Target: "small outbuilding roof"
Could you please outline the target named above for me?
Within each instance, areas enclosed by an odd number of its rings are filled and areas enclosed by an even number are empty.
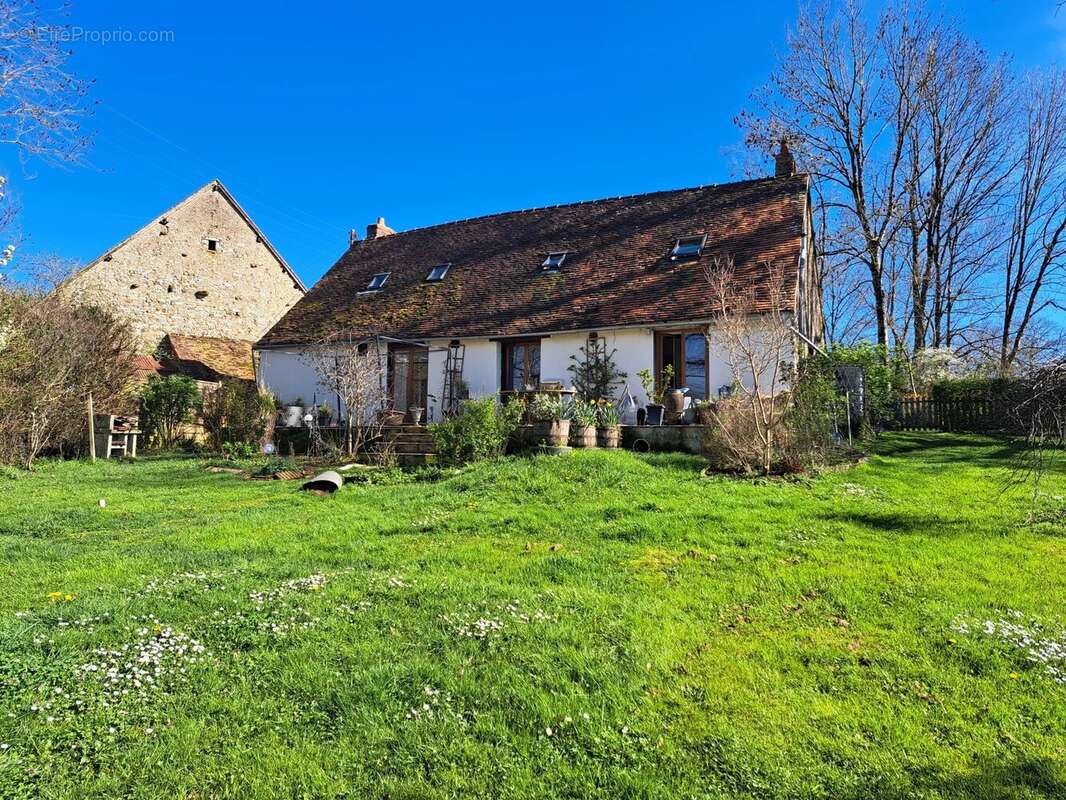
[[[173,370],[198,380],[215,381],[230,378],[255,380],[251,341],[170,333],[166,337],[164,345],[173,359]]]

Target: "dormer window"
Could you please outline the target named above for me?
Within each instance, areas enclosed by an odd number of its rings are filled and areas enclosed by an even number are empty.
[[[375,291],[381,289],[389,277],[391,273],[387,272],[376,274],[372,277],[367,287],[367,291]]]
[[[678,238],[670,254],[672,260],[676,260],[682,258],[697,258],[701,256],[706,239],[706,235],[692,235]]]
[[[439,282],[445,277],[451,265],[449,262],[441,265],[434,266],[429,272],[425,278],[426,282]]]
[[[545,271],[554,271],[560,269],[568,254],[566,251],[561,251],[550,253],[542,263],[541,268]]]

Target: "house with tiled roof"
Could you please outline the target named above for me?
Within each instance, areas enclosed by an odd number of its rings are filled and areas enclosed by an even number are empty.
[[[261,382],[287,403],[298,397],[341,406],[313,370],[307,351],[331,335],[345,334],[388,347],[389,392],[395,409],[425,408],[428,420],[439,419],[451,403],[449,383],[458,381],[472,397],[570,383],[570,360],[591,337],[605,341],[627,379],[624,388],[640,406],[648,401],[636,374],[646,368],[661,376],[666,365],[673,366],[674,385],[686,387],[692,400],[714,397],[733,381],[727,365],[707,331],[715,312],[705,269],[710,258],[730,259],[738,279],[758,285],[774,270],[786,280],[785,312],[795,333],[797,353],[820,342],[823,323],[821,297],[814,270],[814,242],[808,176],[794,173],[789,159],[779,159],[775,177],[501,213],[400,232],[388,228],[382,219],[368,227],[366,239],[356,239],[326,275],[257,342]]]

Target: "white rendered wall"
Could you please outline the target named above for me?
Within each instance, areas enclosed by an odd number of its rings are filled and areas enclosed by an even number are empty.
[[[343,415],[345,410],[335,391],[322,384],[322,378],[301,350],[259,350],[259,364],[258,381],[260,386],[278,397],[281,406],[294,405],[297,399],[303,399],[305,406],[318,405],[327,402],[335,414]]]
[[[318,385],[319,380],[316,372],[310,364],[306,362],[299,351],[279,350],[261,350],[259,354],[259,371],[258,378],[260,386],[277,396],[282,406],[293,405],[299,397],[309,406],[317,397],[318,403],[326,401],[335,409],[337,404],[335,395],[328,392]]]
[[[650,328],[598,331],[599,337],[605,341],[608,353],[614,350],[614,362],[619,371],[626,373],[626,377],[616,391],[615,400],[621,400],[627,386],[637,405],[642,407],[647,401],[638,373],[641,369],[654,369],[654,334]],[[541,340],[541,378],[545,381],[561,381],[565,387],[571,387],[573,374],[567,369],[573,364],[571,354],[580,358],[580,348],[586,343],[588,336],[587,332],[564,334],[554,334]],[[634,406],[625,416],[622,423],[633,424],[636,419]]]
[[[302,396],[306,403],[328,401],[334,408],[337,404],[335,395],[322,387],[315,371],[298,350],[261,350],[259,369],[259,383],[278,396],[285,405]],[[648,403],[638,373],[641,369],[654,369],[654,332],[650,327],[598,331],[599,336],[606,341],[608,351],[615,350],[615,364],[627,376],[616,396],[621,399],[626,385],[639,407]],[[460,341],[466,346],[463,373],[471,397],[494,395],[500,391],[501,365],[501,343],[484,338],[467,338]],[[572,375],[568,370],[571,355],[577,355],[587,339],[587,333],[551,334],[541,339],[541,378],[545,381],[561,381],[566,388],[572,386]],[[428,390],[427,419],[434,422],[440,419],[447,340],[429,341]],[[708,346],[708,365],[710,398],[715,400],[719,387],[733,385],[733,376],[719,340],[712,333]],[[764,377],[763,391],[769,390],[768,379]],[[789,355],[782,352],[782,358],[788,361]]]
[[[463,370],[463,378],[466,382],[470,398],[474,398],[498,394],[500,387],[500,344],[487,338],[467,338],[459,340],[465,347]],[[444,392],[444,370],[447,359],[447,349],[450,339],[426,341],[430,349],[428,370],[427,391],[430,398],[428,402],[427,421],[440,421]]]

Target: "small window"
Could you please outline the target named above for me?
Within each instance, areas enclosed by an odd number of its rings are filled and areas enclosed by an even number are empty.
[[[541,268],[546,271],[551,271],[560,269],[568,254],[566,251],[550,253],[542,263]]]
[[[428,282],[439,282],[445,277],[450,267],[450,262],[433,267],[427,275],[425,280]]]
[[[389,277],[391,273],[387,272],[376,274],[372,277],[367,287],[367,291],[373,291],[381,289]]]
[[[218,248],[218,240],[209,238],[207,241],[207,247],[208,251],[213,252],[217,252]]]
[[[697,258],[701,255],[706,239],[706,235],[695,235],[678,238],[671,252],[671,258],[675,259],[682,258]]]

